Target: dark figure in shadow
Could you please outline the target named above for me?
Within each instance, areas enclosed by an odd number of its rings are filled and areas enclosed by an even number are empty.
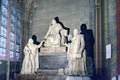
[[[80,28],[81,29],[81,33],[79,33],[84,35],[85,45],[86,52],[87,56],[88,59],[88,57],[92,58],[92,65],[93,69],[92,67],[93,71],[93,75],[92,78],[91,76],[92,80],[95,80],[95,70],[94,57],[94,45],[95,41],[93,35],[93,31],[91,29],[87,29],[87,28],[86,24],[82,24]],[[87,60],[88,64],[87,62],[87,66],[88,68],[90,64],[91,65]]]
[[[32,35],[33,43],[37,45],[41,44],[40,43],[40,42],[37,41],[37,39],[36,35]],[[38,52],[40,52],[40,48],[39,47]]]

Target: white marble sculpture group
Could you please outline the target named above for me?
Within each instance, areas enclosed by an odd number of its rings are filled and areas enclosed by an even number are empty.
[[[45,37],[44,37],[46,41],[45,42],[44,46],[47,47],[59,47],[65,43],[65,36],[67,36],[67,34],[66,30],[64,30],[62,26],[58,23],[57,23],[55,19],[54,20],[53,18],[52,23],[49,27],[49,29]]]
[[[71,75],[85,75],[87,74],[86,61],[86,53],[84,48],[85,44],[84,40],[84,36],[78,33],[79,32],[78,29],[74,29],[73,33],[73,37],[72,38],[71,43],[66,43],[65,37],[68,36],[67,33],[67,31],[58,23],[57,23],[55,19],[53,19],[48,31],[45,37],[44,37],[45,39],[38,45],[33,44],[33,40],[30,38],[27,45],[26,45],[24,49],[24,53],[25,57],[24,56],[21,72],[21,74],[31,74],[35,72],[36,71],[37,71],[39,63],[38,60],[38,48],[42,47],[43,44],[45,48],[46,47],[49,47],[58,48],[62,46],[66,46],[68,48],[66,52],[67,54],[68,66],[67,64],[68,70],[68,74]]]

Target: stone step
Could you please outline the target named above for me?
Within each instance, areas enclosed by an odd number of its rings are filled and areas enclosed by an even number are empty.
[[[37,74],[48,75],[64,75],[64,69],[53,70],[47,69],[38,69],[37,72]]]
[[[23,74],[25,75],[18,74],[20,75],[16,75],[15,80],[66,80],[66,76],[55,76],[51,75],[53,76],[49,75],[45,75],[33,74]]]
[[[33,74],[23,74],[25,75],[18,74],[17,76],[16,74],[15,80],[92,80],[88,77],[84,77],[76,76],[64,76],[66,75],[59,76],[51,75],[53,76],[49,75],[45,75]]]
[[[85,77],[73,76],[68,76],[67,75],[66,80],[92,80],[88,77]]]

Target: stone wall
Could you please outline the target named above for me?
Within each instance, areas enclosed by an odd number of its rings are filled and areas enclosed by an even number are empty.
[[[31,10],[31,16],[30,23],[31,21],[30,28],[30,34],[29,38],[33,34],[37,35],[39,41],[43,39],[46,34],[48,30],[49,25],[50,25],[53,18],[55,17],[59,17],[59,19],[64,25],[66,27],[70,28],[70,31],[72,34],[73,28],[78,28],[79,30],[79,26],[83,23],[86,23],[89,29],[90,28],[94,30],[94,0],[36,0],[36,4],[37,6],[34,10],[33,8],[33,13]]]
[[[109,35],[109,43],[111,43],[112,47],[112,51],[111,49],[112,55],[111,53],[112,56],[110,64],[111,65],[110,69],[111,67],[111,76],[116,76],[117,74],[117,64],[118,66],[117,59],[117,23],[116,25],[117,21],[116,16],[116,12],[117,6],[116,8],[117,4],[116,6],[116,0],[108,0],[108,10],[109,8],[108,12],[109,11],[108,15],[109,19],[108,21],[109,29],[108,27],[109,33],[108,37]]]

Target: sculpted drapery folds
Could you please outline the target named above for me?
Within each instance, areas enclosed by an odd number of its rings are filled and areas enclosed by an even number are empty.
[[[52,21],[52,23],[49,27],[49,29],[45,37],[44,37],[46,41],[45,42],[44,46],[47,47],[59,47],[65,43],[65,36],[67,36],[67,31],[63,29],[63,28],[59,23],[58,24],[54,18]]]
[[[69,68],[68,73],[70,75],[82,75],[82,76],[87,74],[86,61],[86,53],[84,47],[85,45],[84,40],[84,36],[82,35],[78,35],[78,30],[76,29],[74,29],[73,35],[74,35],[70,44],[66,46],[68,46],[67,56],[68,54],[67,58],[68,56],[68,70]]]
[[[33,40],[30,38],[27,45],[25,46],[24,51],[24,56],[25,54],[23,61],[21,72],[21,74],[31,74],[35,72],[36,72],[39,67],[38,56],[38,47],[39,49],[44,41],[40,41],[42,42],[38,45],[33,44]]]

